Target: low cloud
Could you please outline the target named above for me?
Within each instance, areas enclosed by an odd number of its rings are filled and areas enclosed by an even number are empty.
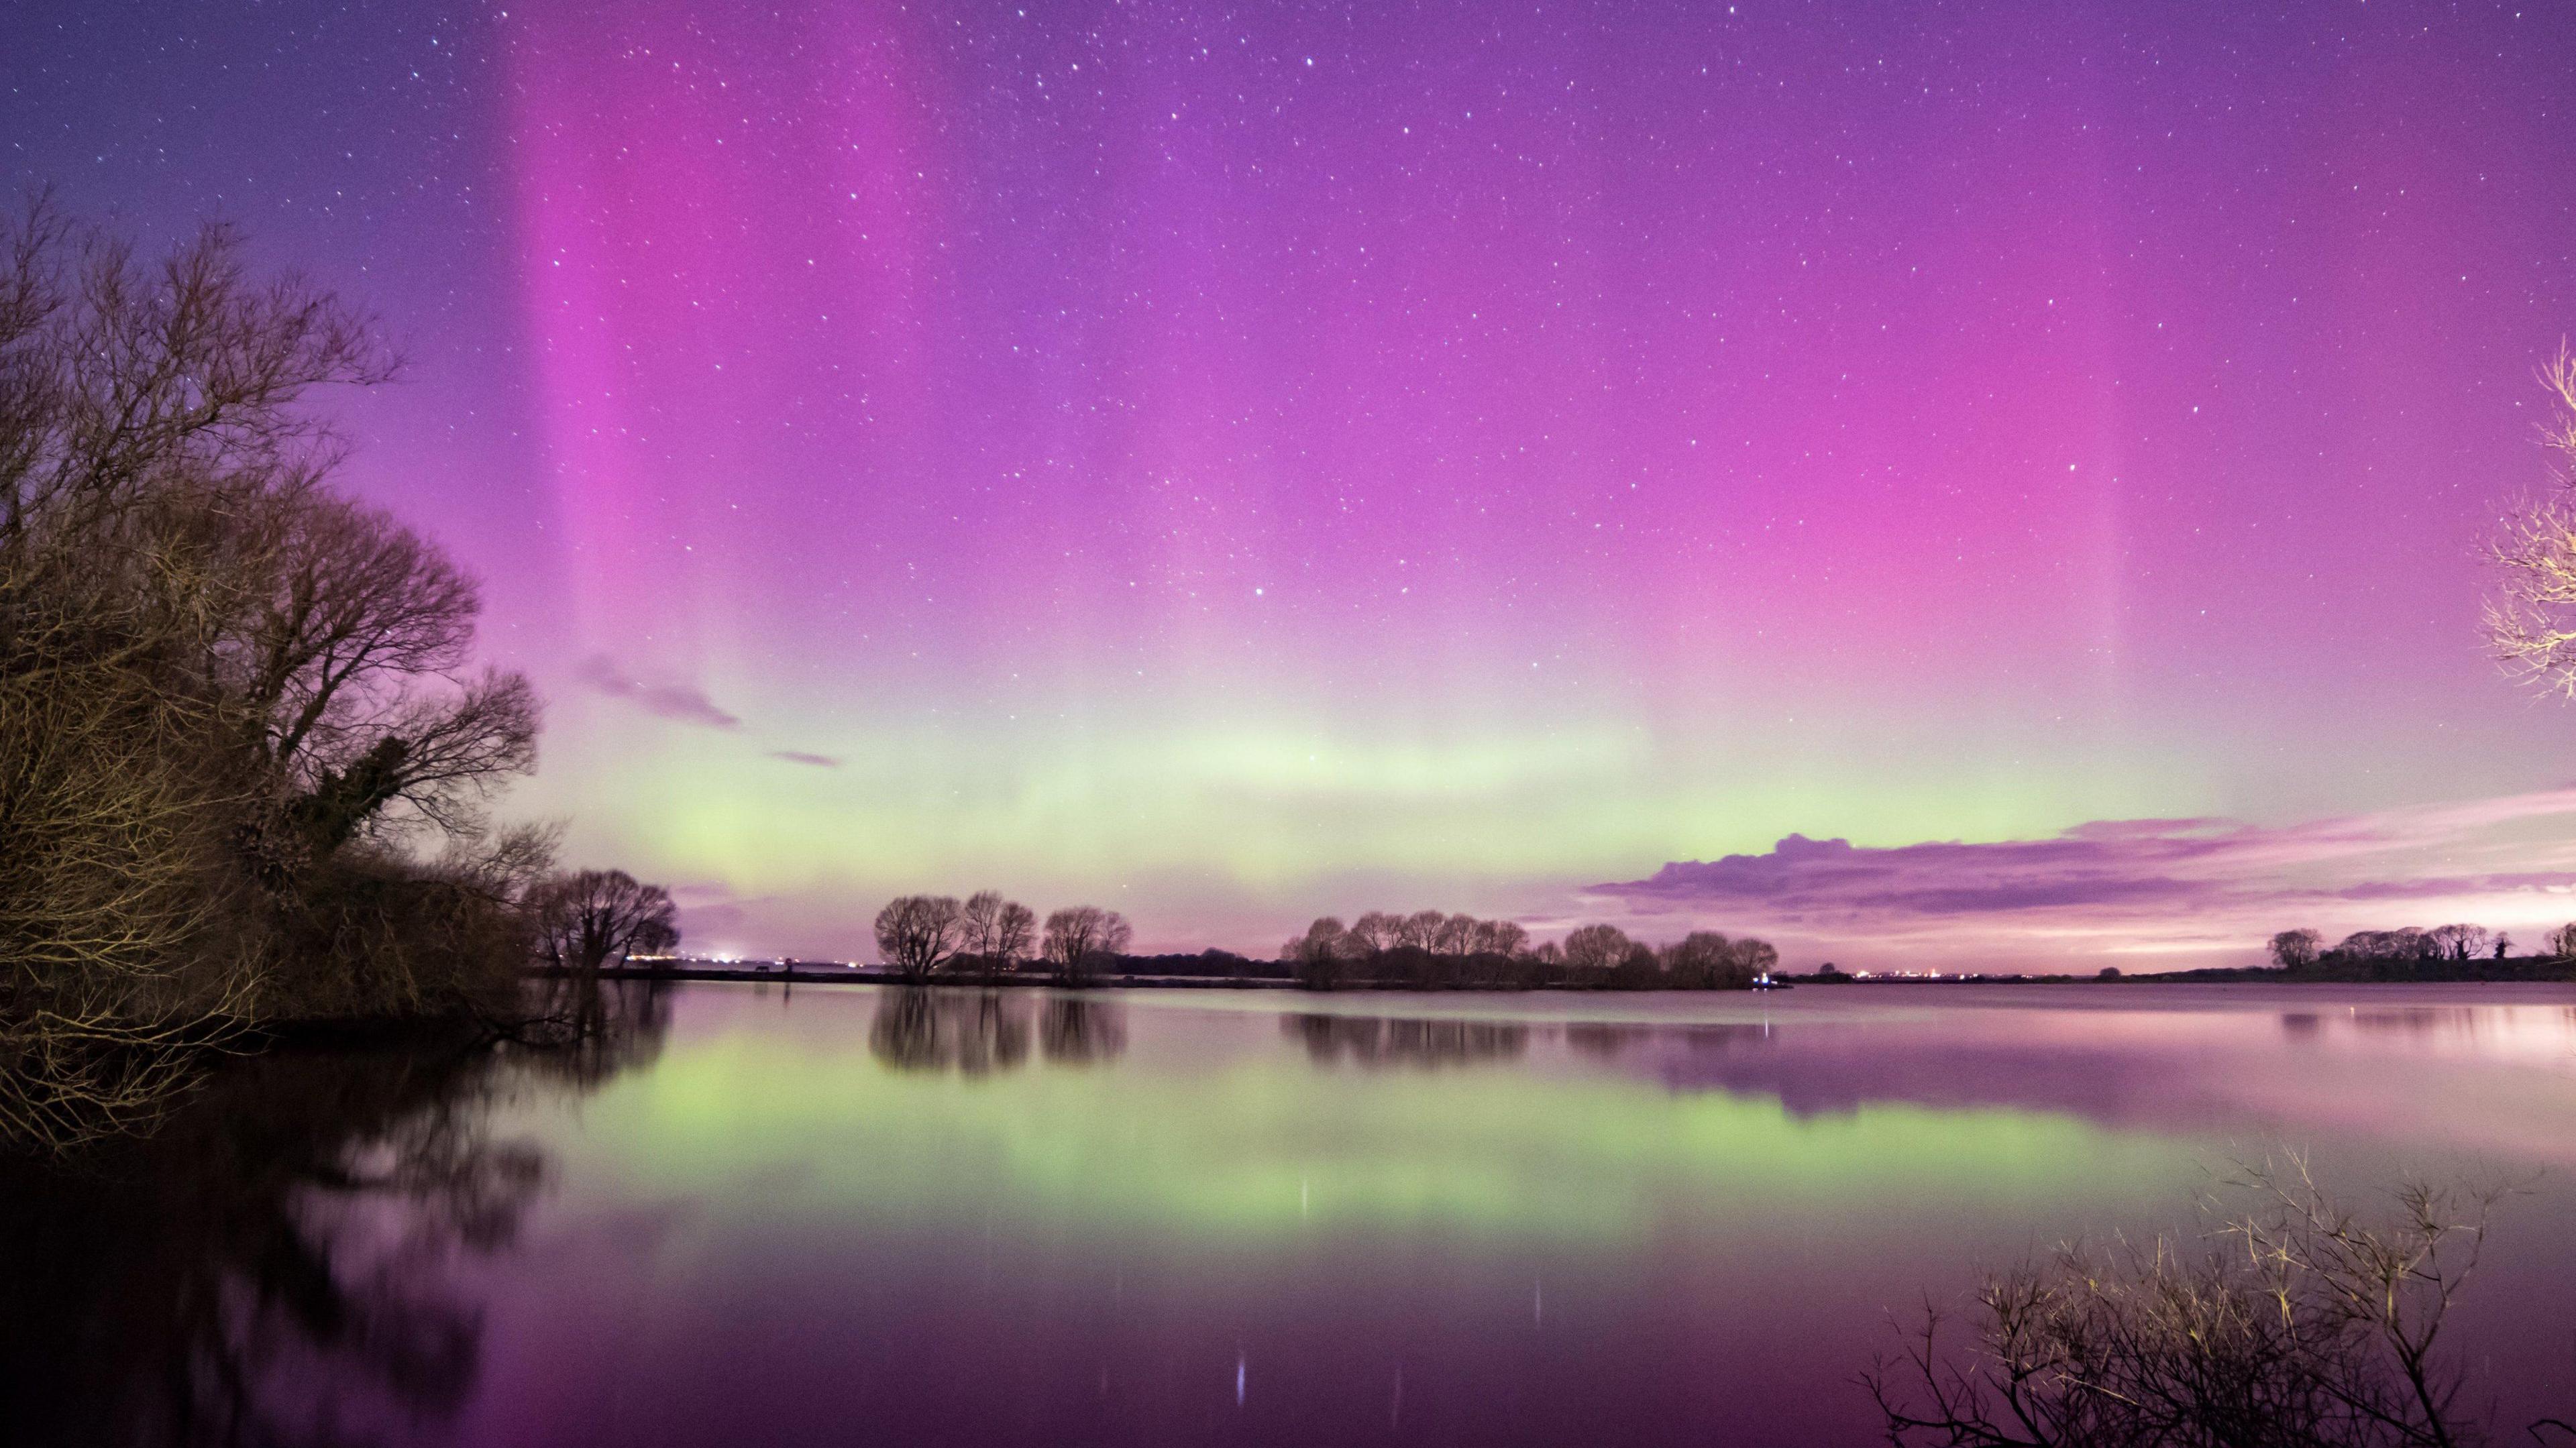
[[[612,660],[602,654],[585,661],[578,672],[583,681],[603,694],[622,699],[658,717],[725,731],[741,729],[742,720],[714,703],[706,694],[692,685],[648,683],[622,671]]]
[[[842,761],[836,757],[796,750],[775,750],[768,753],[768,757],[783,761],[817,768],[836,769],[841,767]]]
[[[2178,964],[2251,957],[2272,931],[2297,925],[2343,931],[2465,919],[2520,928],[2576,916],[2576,788],[2268,828],[2217,818],[2100,820],[2033,841],[1931,842],[1880,848],[1790,834],[1765,853],[1669,863],[1646,879],[1597,885],[1584,892],[1590,903],[1636,918],[1779,932],[1827,949],[1886,948],[1934,955],[2058,959],[2166,954]]]

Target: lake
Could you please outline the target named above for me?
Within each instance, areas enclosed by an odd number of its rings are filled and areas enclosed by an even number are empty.
[[[1739,1444],[1878,1441],[1856,1372],[1901,1345],[1891,1324],[2071,1235],[2175,1229],[2233,1162],[2298,1148],[2356,1204],[2413,1171],[2486,1170],[2530,1179],[2502,1211],[2455,1331],[2509,1427],[2576,1400],[2576,989],[2138,985],[1809,987],[1775,995],[1306,995],[1279,991],[985,992],[720,984],[620,988],[626,1035],[569,1059],[521,1052],[289,1051],[229,1065],[151,1138],[8,1168],[0,1215],[12,1307],[0,1329],[0,1414],[38,1442],[271,1441],[508,1444],[1176,1443]]]

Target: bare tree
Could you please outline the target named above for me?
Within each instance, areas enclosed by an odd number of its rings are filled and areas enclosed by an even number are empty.
[[[967,927],[962,908],[953,896],[909,895],[893,900],[880,910],[874,922],[875,938],[883,960],[907,980],[924,980],[949,962],[959,948]]]
[[[1028,907],[1005,899],[999,892],[986,890],[969,897],[963,908],[963,950],[980,957],[988,968],[1007,972],[1016,969],[1032,943],[1035,915]]]
[[[1939,1314],[1930,1314],[1902,1357],[1864,1374],[1893,1443],[1985,1448],[2164,1443],[2454,1446],[2484,1439],[2461,1412],[2462,1371],[2439,1347],[2446,1316],[2473,1272],[2499,1189],[2405,1185],[2386,1221],[2370,1222],[2332,1202],[2294,1157],[2286,1169],[2253,1168],[2234,1184],[2253,1200],[2205,1237],[2205,1254],[2170,1239],[2108,1252],[2076,1243],[2050,1261],[1990,1278],[1977,1295],[1977,1347],[1963,1359],[1944,1348]]]
[[[1471,949],[1478,923],[1474,917],[1461,913],[1447,916],[1435,932],[1433,948],[1441,954],[1464,955]]]
[[[1294,966],[1300,982],[1312,988],[1328,988],[1337,982],[1342,964],[1352,956],[1355,944],[1338,917],[1327,916],[1316,918],[1302,935],[1290,938],[1282,947],[1281,958]]]
[[[1448,920],[1444,913],[1436,910],[1424,910],[1405,917],[1398,927],[1397,945],[1427,950],[1435,949],[1440,933]]]
[[[1626,959],[1634,943],[1621,930],[1606,924],[1593,924],[1570,931],[1563,944],[1563,962],[1570,970],[1606,972]]]
[[[1733,968],[1732,942],[1720,932],[1697,931],[1688,934],[1679,942],[1664,947],[1662,954],[1664,967],[1678,985],[1697,988],[1715,983]]]
[[[2450,924],[2438,927],[2427,933],[2429,938],[2448,960],[2464,962],[2485,952],[2493,937],[2486,928],[2472,924]]]
[[[537,923],[542,955],[554,967],[591,975],[613,960],[622,962],[634,955],[665,954],[679,943],[675,906],[663,886],[643,884],[622,870],[587,870],[549,880],[532,891],[529,908]]]
[[[1510,957],[1519,955],[1527,946],[1528,931],[1516,922],[1498,919],[1479,922],[1474,933],[1473,948],[1477,953]]]
[[[1366,953],[1377,953],[1393,948],[1399,943],[1404,923],[1401,917],[1382,911],[1370,911],[1362,914],[1350,925],[1348,933],[1353,943]]]
[[[343,445],[303,403],[321,387],[379,383],[394,371],[364,316],[298,281],[254,282],[232,231],[211,227],[154,263],[107,234],[67,223],[41,198],[0,230],[0,861],[0,958],[13,964],[0,1015],[76,1000],[89,1012],[118,989],[141,1019],[188,1000],[267,1010],[279,981],[356,971],[360,948],[411,941],[447,907],[477,912],[470,935],[501,943],[512,902],[484,895],[471,862],[420,863],[381,848],[407,823],[433,826],[455,851],[493,847],[479,807],[491,788],[532,764],[538,706],[523,677],[467,669],[478,599],[470,579],[419,536],[326,490]],[[280,965],[301,941],[338,953],[332,963]],[[523,939],[484,962],[507,974],[525,963]],[[358,882],[357,898],[322,898],[331,888]],[[364,836],[368,848],[321,870]]]
[[[2277,966],[2287,970],[2300,970],[2314,966],[2319,958],[2323,938],[2317,930],[2303,928],[2278,932],[2271,939],[2268,947],[2272,959]]]
[[[1124,953],[1133,937],[1132,926],[1117,912],[1093,906],[1078,906],[1053,911],[1045,922],[1044,953],[1066,984],[1080,984],[1096,973],[1103,959]]]
[[[2487,604],[2483,624],[2490,648],[2507,673],[2548,693],[2576,698],[2576,356],[2563,349],[2543,370],[2540,378],[2550,398],[2549,416],[2540,429],[2542,445],[2554,456],[2549,493],[2513,507],[2489,548],[2500,577],[2498,592]]]

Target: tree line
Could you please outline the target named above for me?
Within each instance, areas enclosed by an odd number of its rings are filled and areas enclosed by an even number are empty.
[[[898,897],[878,911],[873,930],[882,961],[905,980],[918,983],[942,976],[1012,974],[1033,963],[1043,963],[1062,984],[1080,985],[1094,978],[1125,952],[1133,937],[1132,925],[1118,912],[1084,904],[1051,911],[1041,928],[1033,909],[987,889],[960,901],[952,896],[920,894]]]
[[[1426,910],[1407,915],[1371,910],[1345,926],[1338,917],[1320,917],[1279,951],[1301,984],[1320,989],[1345,984],[1401,984],[1420,988],[1557,986],[1620,989],[1744,989],[1778,966],[1778,953],[1767,941],[1700,930],[1661,948],[1633,939],[1611,924],[1588,924],[1569,932],[1564,941],[1531,946],[1528,931],[1516,922]]]
[[[2513,958],[2511,935],[2472,924],[2450,924],[2427,929],[2417,927],[2353,932],[2329,948],[2320,932],[2304,928],[2280,931],[2270,938],[2267,949],[2272,965],[2291,975],[2377,979],[2443,979],[2562,967],[2576,956],[2576,924],[2563,925],[2546,933],[2546,955]]]

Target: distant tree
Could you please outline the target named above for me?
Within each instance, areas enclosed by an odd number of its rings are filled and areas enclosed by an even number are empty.
[[[962,921],[962,949],[981,958],[988,968],[1005,972],[1015,970],[1033,943],[1035,915],[1028,907],[1005,899],[999,892],[987,890],[973,895],[964,903]]]
[[[1435,933],[1433,949],[1441,954],[1464,955],[1472,949],[1478,922],[1473,916],[1460,913],[1449,915],[1440,925]]]
[[[897,898],[881,909],[874,922],[875,937],[883,960],[907,980],[922,981],[947,964],[956,953],[965,934],[965,917],[959,901],[947,896],[911,895]]]
[[[1509,957],[1520,955],[1527,947],[1528,931],[1514,921],[1497,919],[1479,922],[1474,935],[1473,948],[1477,953]]]
[[[1570,932],[1563,943],[1563,961],[1569,969],[1583,971],[1607,971],[1626,959],[1634,942],[1616,927],[1605,924],[1582,926]]]
[[[1402,918],[1384,911],[1368,911],[1351,923],[1347,933],[1352,943],[1362,951],[1373,954],[1393,948],[1399,941],[1403,924]]]
[[[1065,984],[1082,984],[1096,974],[1104,959],[1124,953],[1133,938],[1132,926],[1118,912],[1094,906],[1075,906],[1051,912],[1045,923],[1044,954]]]
[[[2464,962],[2486,951],[2491,935],[2484,927],[2468,924],[2451,924],[2438,927],[2426,934],[2445,959]]]
[[[2104,981],[2113,981],[2122,978],[2122,971],[2117,966],[2103,966],[2097,974],[2097,978]]]
[[[2547,934],[2546,939],[2549,950],[2552,955],[2561,959],[2576,958],[2576,922],[2555,928]]]
[[[2303,928],[2282,931],[2274,935],[2269,943],[2271,958],[2276,965],[2286,970],[2302,970],[2315,966],[2323,939],[2318,931]]]
[[[2501,960],[2507,957],[2512,942],[2508,933],[2498,932],[2493,941],[2492,950],[2493,959]]]
[[[1777,969],[1779,959],[1777,949],[1765,941],[1750,937],[1742,937],[1731,943],[1730,958],[1737,973],[1747,980]]]
[[[1438,940],[1448,918],[1444,913],[1436,910],[1423,910],[1406,917],[1398,928],[1397,944],[1425,950],[1436,950]]]
[[[1542,967],[1556,967],[1564,964],[1564,949],[1558,942],[1550,941],[1539,945],[1530,952],[1532,960]]]
[[[531,890],[528,907],[537,927],[542,957],[557,968],[593,973],[612,961],[622,962],[631,956],[665,954],[679,941],[674,904],[661,886],[642,884],[622,870],[580,872],[547,880]]]
[[[1674,977],[1676,984],[1697,988],[1713,982],[1719,974],[1732,967],[1731,942],[1722,932],[1696,931],[1688,934],[1680,941],[1663,947],[1663,961],[1666,971]]]
[[[1311,988],[1326,989],[1337,983],[1342,965],[1352,953],[1354,943],[1351,935],[1336,916],[1317,917],[1302,935],[1290,938],[1282,947],[1281,958],[1293,966],[1300,982]]]
[[[2546,693],[2576,698],[2576,356],[2563,347],[2540,377],[2550,398],[2549,415],[2541,427],[2542,446],[2557,457],[2555,486],[2547,495],[2517,503],[2488,547],[2501,580],[2484,613],[2484,630],[2492,653],[2508,674]]]
[[[1820,965],[1814,973],[1817,977],[1839,979],[1847,975],[1835,962],[1827,961]]]

